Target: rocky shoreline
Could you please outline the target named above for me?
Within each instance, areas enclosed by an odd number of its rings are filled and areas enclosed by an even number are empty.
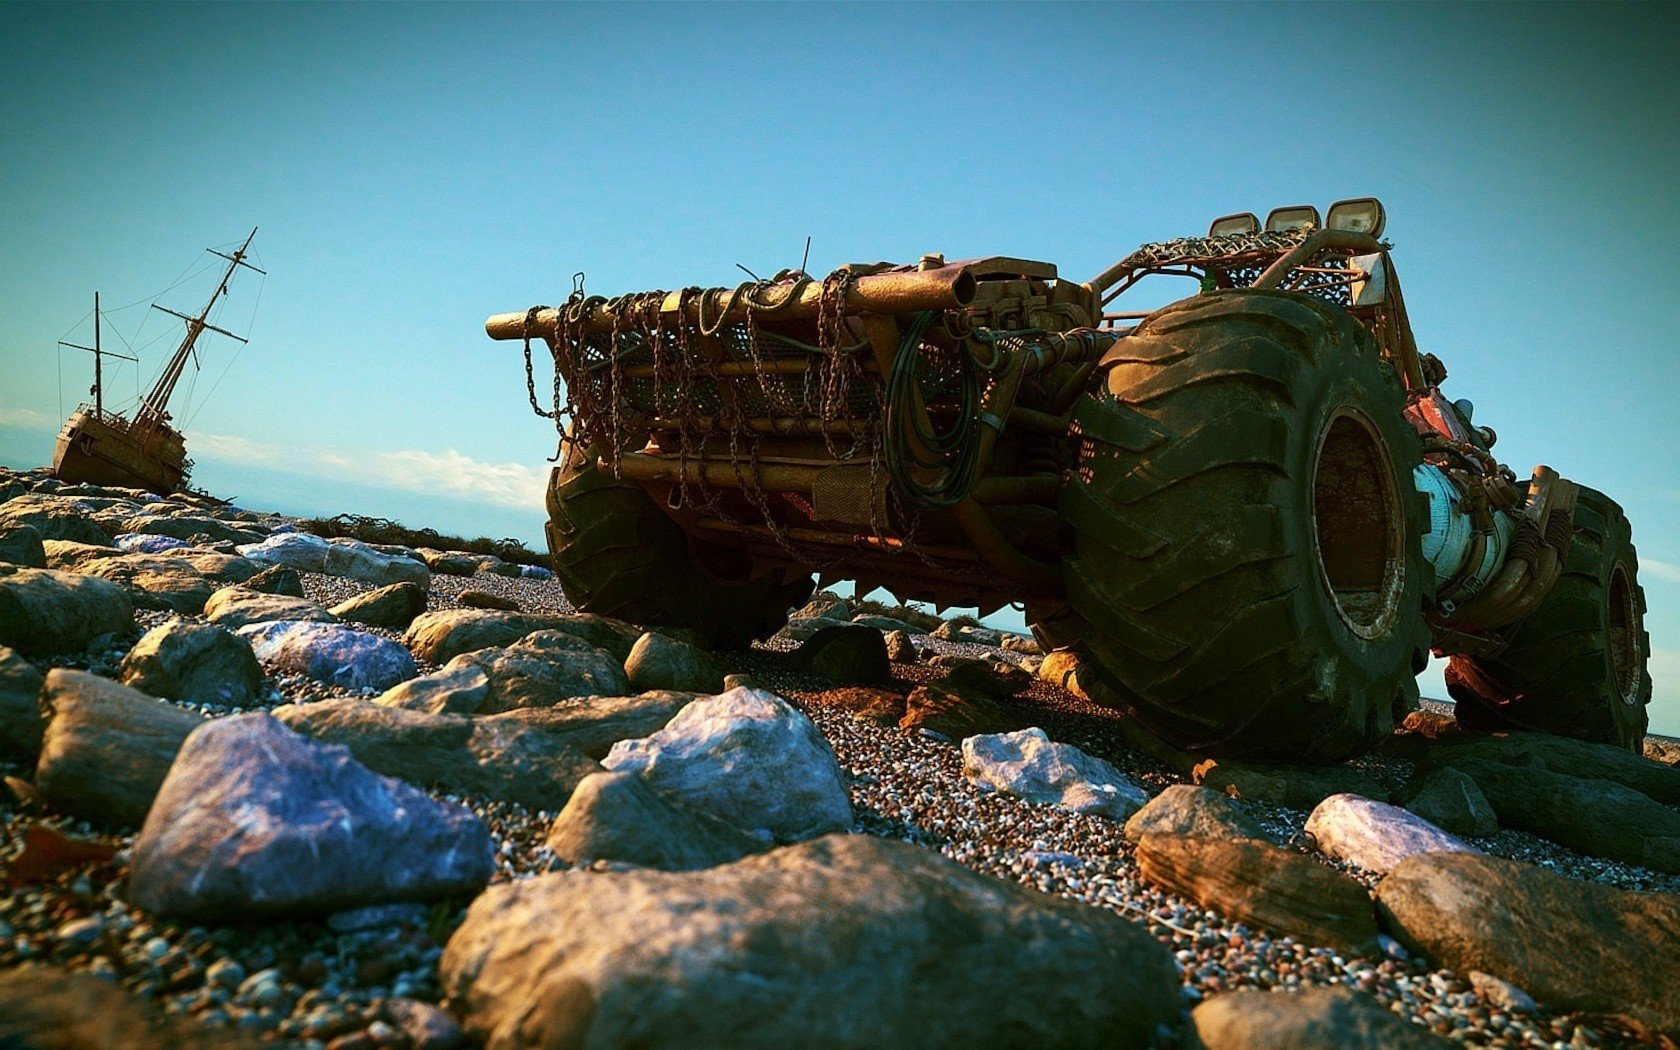
[[[1416,713],[1386,752],[1324,771],[1199,764],[1141,747],[1121,716],[1081,699],[1071,672],[1021,638],[951,625],[931,635],[820,598],[786,632],[746,653],[707,653],[679,639],[573,613],[556,583],[486,559],[314,540],[285,520],[209,503],[61,486],[38,473],[0,472],[0,773],[0,1015],[86,1026],[89,1045],[275,1044],[320,1047],[521,1045],[512,1032],[652,1044],[684,1031],[696,1041],[874,1043],[1025,1042],[1235,1046],[1306,1037],[1334,1028],[1395,1046],[1449,1039],[1483,1047],[1665,1045],[1678,1019],[1660,984],[1679,967],[1679,770],[1657,761],[1609,765],[1589,748],[1472,740],[1439,711]],[[1435,891],[1495,885],[1517,928],[1482,922]],[[304,835],[308,802],[354,826],[346,853],[326,826]],[[272,821],[261,851],[229,860],[217,843],[254,840],[253,811]],[[263,864],[301,847],[320,870],[265,874]],[[396,868],[433,879],[423,887],[396,884]],[[372,795],[404,814],[381,823]],[[1353,992],[1256,997],[1239,991]]]

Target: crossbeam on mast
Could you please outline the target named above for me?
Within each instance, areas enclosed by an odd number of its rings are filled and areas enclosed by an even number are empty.
[[[232,338],[242,343],[246,343],[250,341],[233,333],[204,321],[199,318],[185,315],[156,304],[152,304],[153,308],[169,314],[186,322],[190,325],[196,325],[203,328]]]

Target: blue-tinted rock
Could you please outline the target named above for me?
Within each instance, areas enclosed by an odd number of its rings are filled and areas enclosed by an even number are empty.
[[[193,546],[188,541],[168,536],[145,533],[131,533],[117,538],[115,542],[117,547],[126,552],[135,553],[157,554],[180,548]]]
[[[273,535],[260,543],[248,544],[239,547],[239,553],[245,557],[265,565],[283,565],[302,571],[319,573],[323,571],[329,545],[325,539],[308,533],[292,532]]]
[[[293,621],[278,621],[248,625],[236,632],[249,641],[258,660],[268,669],[303,674],[327,684],[356,689],[384,690],[417,674],[414,659],[406,648],[385,638],[337,624]]]

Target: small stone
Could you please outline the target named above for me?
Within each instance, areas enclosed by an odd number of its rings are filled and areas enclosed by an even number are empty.
[[[510,611],[519,611],[520,605],[512,599],[483,590],[470,588],[462,591],[457,595],[457,600],[464,606],[471,608]]]
[[[1035,803],[1050,804],[1071,812],[1092,814],[1123,821],[1139,810],[1149,798],[1114,766],[1071,745],[1050,740],[1043,730],[1035,727],[1008,734],[970,736],[962,742],[964,772],[970,779],[985,781],[997,789]]]
[[[1492,1006],[1510,1013],[1533,1013],[1537,1008],[1536,1003],[1527,993],[1517,986],[1492,975],[1476,970],[1471,970],[1468,975],[1469,982],[1477,995]]]
[[[893,630],[886,634],[884,641],[886,646],[888,658],[892,663],[903,664],[913,664],[918,661],[919,653],[909,633],[903,630]]]
[[[205,980],[210,986],[236,990],[245,980],[247,975],[244,967],[235,960],[223,958],[212,963],[205,972]]]
[[[103,921],[96,916],[68,921],[59,926],[55,933],[55,938],[60,944],[74,948],[84,947],[99,939],[104,931]]]

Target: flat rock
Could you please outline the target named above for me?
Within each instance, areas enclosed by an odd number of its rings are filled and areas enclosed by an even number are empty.
[[[66,540],[95,545],[111,547],[111,537],[91,520],[87,509],[74,498],[28,493],[0,504],[0,527],[27,525],[34,529],[42,540]]]
[[[766,842],[648,786],[640,776],[626,772],[603,772],[584,777],[549,830],[546,843],[561,863],[577,866],[601,859],[666,870],[688,870],[718,866],[764,850]]]
[[[473,663],[462,663],[399,683],[373,699],[377,705],[436,714],[476,714],[489,694],[490,680],[483,668]]]
[[[340,621],[360,623],[400,630],[406,629],[414,619],[426,610],[429,592],[423,587],[413,582],[401,582],[384,586],[349,599],[332,607],[329,612]]]
[[[29,525],[0,526],[0,561],[24,567],[45,568],[47,563],[44,545],[40,533]]]
[[[1310,814],[1304,828],[1321,852],[1377,874],[1384,874],[1407,857],[1426,852],[1479,852],[1473,847],[1405,809],[1352,794],[1338,794],[1325,799]]]
[[[524,1046],[758,1047],[851,1046],[978,1047],[1006,1040],[1015,1045],[1145,1047],[1178,1018],[1178,977],[1169,953],[1141,927],[1102,910],[1068,903],[972,872],[930,850],[862,835],[833,836],[702,871],[560,872],[493,886],[476,900],[446,948],[440,967],[443,988],[474,1038],[493,1050]]]
[[[277,595],[282,595],[300,598],[306,597],[301,577],[296,569],[281,565],[274,565],[263,569],[242,584],[248,590]]]
[[[573,635],[555,629],[535,632],[504,648],[475,651],[457,656],[446,665],[447,670],[470,665],[479,667],[487,676],[488,690],[476,710],[488,714],[528,707],[544,707],[579,696],[620,696],[632,691],[623,667],[611,653]]]
[[[349,749],[309,740],[265,713],[249,713],[212,721],[194,732],[183,746],[133,847],[129,899],[151,913],[191,920],[224,921],[269,915],[327,913],[361,906],[475,893],[485,885],[494,869],[492,842],[485,824],[463,805],[439,802],[397,779],[379,776],[351,757]]]
[[[716,693],[722,686],[723,672],[718,662],[696,645],[660,633],[650,632],[640,636],[623,665],[631,687],[637,690],[667,689],[680,691]]]
[[[163,555],[123,554],[90,560],[79,566],[79,571],[111,581],[125,587],[137,607],[199,615],[216,589],[243,582],[260,571],[260,565],[246,559],[197,548],[182,548]]]
[[[0,971],[0,1045],[11,1050],[227,1050],[261,1047],[254,1037],[210,1029],[181,1020],[167,1019],[142,1000],[124,991],[116,982],[85,973],[72,973],[55,967],[26,963]]]
[[[321,571],[328,574],[380,585],[407,582],[414,583],[424,588],[429,586],[431,573],[422,560],[416,557],[391,553],[353,539],[335,538],[328,542]]]
[[[872,628],[885,633],[897,631],[910,635],[927,635],[926,630],[901,619],[880,615],[860,615],[852,617],[851,622],[858,625]]]
[[[777,637],[803,643],[810,639],[822,630],[837,627],[853,627],[849,619],[839,619],[827,617],[804,617],[796,615],[789,618],[788,622],[778,632]]]
[[[931,637],[956,643],[995,647],[1001,644],[1001,632],[993,629],[946,621],[931,632]]]
[[[299,673],[324,683],[354,689],[385,690],[417,673],[413,657],[400,645],[385,638],[342,625],[318,622],[277,621],[253,624],[239,629],[237,633],[249,642],[260,663],[272,670]]]
[[[0,563],[0,643],[30,654],[78,652],[99,635],[125,632],[133,628],[133,604],[123,588],[104,580],[58,570],[25,568]]]
[[[848,601],[827,590],[814,594],[803,607],[793,613],[790,618],[825,618],[839,622],[850,622],[855,612]]]
[[[1613,745],[1590,742],[1531,732],[1515,732],[1497,735],[1467,733],[1435,742],[1423,759],[1428,768],[1484,761],[1519,766],[1537,766],[1553,772],[1581,778],[1610,781],[1631,788],[1656,801],[1672,805],[1680,804],[1680,769],[1658,762]]]
[[[1145,835],[1137,844],[1136,856],[1142,878],[1234,920],[1314,945],[1323,945],[1358,954],[1374,954],[1378,929],[1370,898],[1360,883],[1300,853],[1259,840],[1170,835]]]
[[[980,693],[964,694],[944,688],[942,684],[918,686],[906,696],[906,710],[898,728],[909,731],[926,729],[956,741],[976,735],[1007,733],[1021,728],[1022,715],[1012,710],[998,698]]]
[[[477,572],[479,561],[478,555],[452,551],[445,551],[428,548],[416,548],[415,552],[433,573],[462,576],[471,576]]]
[[[203,717],[107,679],[81,671],[54,669],[47,673],[41,695],[47,719],[34,785],[56,810],[106,826],[138,825],[145,817],[185,738],[206,721]]]
[[[404,636],[404,641],[419,658],[441,665],[462,654],[482,649],[508,646],[538,631],[557,630],[577,637],[609,652],[621,663],[627,656],[642,631],[629,625],[603,617],[582,615],[571,616],[527,614],[493,610],[448,609],[429,612],[417,617]]]
[[[114,543],[120,550],[130,553],[160,554],[175,550],[189,548],[196,545],[188,541],[167,536],[142,533],[135,533],[117,536]]]
[[[288,567],[301,572],[322,573],[324,569],[328,546],[325,538],[302,532],[277,533],[258,543],[241,545],[238,550],[242,556],[264,565]]]
[[[235,527],[213,517],[188,515],[168,516],[141,515],[129,519],[118,531],[122,533],[152,535],[197,543],[233,543],[238,544],[258,542],[264,538],[263,534],[253,529]]]
[[[42,675],[16,651],[0,645],[0,757],[33,765],[40,752],[44,727],[38,700],[44,680]]]
[[[1192,1027],[1204,1050],[1429,1050],[1456,1045],[1387,1009],[1375,997],[1346,988],[1314,988],[1305,990],[1275,991],[1248,989],[1219,994],[1197,1006],[1192,1013]]]
[[[1052,741],[1042,729],[1034,727],[1007,734],[971,736],[961,742],[964,772],[972,780],[987,784],[996,790],[1035,803],[1053,805],[1063,810],[1124,821],[1148,802],[1148,796],[1109,762],[1088,754],[1073,745]]]
[[[1005,651],[1026,655],[1038,656],[1042,655],[1042,651],[1036,640],[1030,636],[1006,632],[1001,635],[1000,647]]]
[[[566,701],[549,707],[519,709],[491,717],[542,729],[544,733],[595,760],[603,760],[618,741],[645,738],[661,730],[687,705],[699,698],[700,694],[655,690],[637,696],[621,697],[587,697]]]
[[[1128,819],[1124,828],[1124,836],[1133,843],[1147,834],[1168,834],[1209,837],[1242,838],[1270,841],[1272,837],[1228,797],[1203,787],[1186,784],[1175,784],[1167,787]]]
[[[1447,767],[1429,772],[1408,786],[1403,801],[1407,810],[1452,834],[1478,836],[1493,834],[1498,828],[1496,814],[1471,778],[1459,770]]]
[[[232,586],[216,591],[204,605],[204,615],[217,625],[233,630],[252,624],[280,621],[308,621],[328,623],[337,622],[337,618],[320,604],[303,598],[252,591],[240,586]]]
[[[1662,1032],[1680,1033],[1680,915],[1680,895],[1641,893],[1570,879],[1538,867],[1478,854],[1433,852],[1405,860],[1377,885],[1375,896],[1385,926],[1402,942],[1439,965],[1464,974],[1476,969],[1518,986],[1544,1005],[1559,1010],[1628,1015]]]
[[[882,634],[874,628],[847,624],[824,627],[812,634],[791,656],[791,662],[799,670],[850,685],[882,686],[891,681],[890,664]]]
[[[151,695],[199,704],[248,707],[263,695],[265,676],[247,641],[220,627],[173,620],[147,632],[125,656],[118,676],[122,683]]]
[[[1274,805],[1310,810],[1333,794],[1352,794],[1387,802],[1389,795],[1381,784],[1351,766],[1342,765],[1328,766],[1268,765],[1209,759],[1196,765],[1191,775],[1195,783],[1242,799]]]
[[[777,696],[761,690],[738,688],[718,696],[692,701],[662,729],[648,737],[615,743],[603,763],[607,768],[639,773],[652,785],[739,828],[786,843],[851,828],[852,813],[844,775],[831,748],[810,719]]]
[[[384,707],[358,700],[338,699],[281,707],[274,713],[283,724],[314,739],[348,748],[358,761],[376,772],[424,787],[436,787],[486,800],[514,802],[532,809],[556,811],[563,807],[580,781],[602,767],[568,745],[563,736],[506,716],[476,717],[427,713]]]
[[[482,590],[469,588],[462,591],[455,597],[464,606],[472,608],[512,611],[519,611],[520,607],[517,601],[505,596]]]

